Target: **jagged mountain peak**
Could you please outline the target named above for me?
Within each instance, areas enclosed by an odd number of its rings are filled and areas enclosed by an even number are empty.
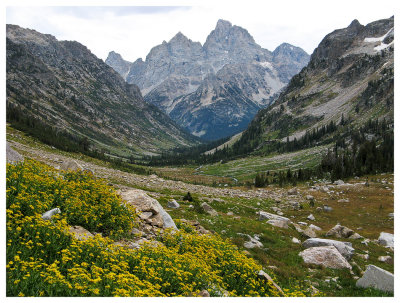
[[[358,28],[363,27],[357,19],[354,19],[348,27],[349,28]]]
[[[191,40],[187,38],[184,34],[181,34],[183,33],[179,31],[172,39],[168,42],[169,44],[179,42],[177,43],[184,42],[191,42]]]
[[[215,30],[219,30],[223,31],[228,29],[232,27],[232,23],[226,20],[221,19],[220,18],[217,22],[215,29]]]

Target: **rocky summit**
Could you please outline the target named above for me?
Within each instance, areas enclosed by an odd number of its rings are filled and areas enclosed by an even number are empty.
[[[264,108],[271,104],[274,95],[284,87],[292,76],[301,70],[307,63],[310,56],[300,48],[284,43],[271,52],[258,45],[248,31],[225,20],[219,20],[215,28],[209,35],[203,46],[198,42],[194,42],[179,32],[170,41],[154,47],[147,56],[145,61],[139,59],[130,64],[129,72],[127,62],[122,57],[114,52],[110,52],[106,63],[115,69],[129,83],[133,83],[139,86],[146,101],[155,105],[168,114],[175,121],[194,135],[209,140],[218,139],[235,134],[245,129],[248,124],[260,108]]]

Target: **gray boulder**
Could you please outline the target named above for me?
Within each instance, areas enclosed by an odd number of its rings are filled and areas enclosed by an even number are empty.
[[[205,212],[211,215],[212,216],[216,216],[219,214],[207,203],[205,202],[201,204],[201,206]]]
[[[17,152],[13,149],[10,146],[8,142],[6,144],[6,157],[7,163],[16,164],[20,162],[24,161],[24,157]]]
[[[371,287],[379,290],[394,293],[394,275],[391,273],[385,270],[373,265],[368,265],[368,266],[363,276],[356,282],[356,286],[359,287],[366,288]]]
[[[259,240],[258,236],[251,237],[250,235],[247,235],[249,239],[250,240],[244,243],[244,247],[248,249],[255,248],[255,247],[262,248],[263,246],[263,245]]]
[[[61,213],[61,210],[59,208],[55,208],[53,209],[52,209],[48,211],[43,214],[42,215],[42,219],[45,220],[51,220],[52,216],[55,216],[53,215]]]
[[[180,207],[179,203],[175,200],[174,199],[170,201],[168,201],[167,205],[169,208],[173,208],[175,209]]]
[[[266,222],[267,223],[276,227],[288,229],[289,228],[289,224],[287,224],[291,221],[279,220],[275,219],[271,219]]]
[[[388,247],[394,248],[394,235],[389,233],[383,232],[382,231],[378,239],[378,243],[383,246]]]
[[[310,264],[322,265],[322,266],[330,268],[339,269],[345,268],[349,269],[353,268],[351,266],[335,247],[331,246],[323,246],[321,247],[311,247],[299,253],[299,254],[303,259],[305,263]]]
[[[333,210],[332,207],[324,205],[323,207],[323,211],[327,212],[331,212]]]
[[[315,220],[315,216],[314,218],[313,214],[311,214],[306,218],[309,220],[315,221],[313,220]]]
[[[297,189],[296,188],[292,188],[290,189],[289,189],[287,193],[289,194],[287,195],[297,195],[298,193]]]
[[[339,223],[331,229],[326,233],[326,236],[333,236],[337,238],[348,238],[354,234],[354,231],[344,226],[341,226]]]
[[[166,212],[158,201],[151,197],[146,194],[143,190],[135,189],[131,189],[121,193],[121,198],[131,205],[134,206],[139,213],[146,213],[146,218],[150,221],[152,225],[158,226],[162,228],[170,228],[177,229],[175,224],[170,215]],[[151,213],[152,215],[148,214]]]
[[[352,256],[354,253],[354,248],[353,248],[351,243],[349,242],[343,242],[334,240],[317,238],[310,238],[303,242],[303,247],[308,248],[313,247],[330,246],[334,246],[340,253],[340,254],[348,260],[350,260]]]
[[[262,211],[260,211],[256,213],[259,215],[259,219],[260,221],[265,220],[279,220],[288,222],[288,225],[291,221],[291,220],[285,217],[270,213]]]

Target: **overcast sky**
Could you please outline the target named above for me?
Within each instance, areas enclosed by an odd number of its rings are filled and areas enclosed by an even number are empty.
[[[100,6],[110,4],[110,1],[39,1],[34,1],[35,5],[43,5],[32,7],[29,1],[19,1],[13,0],[6,3],[6,22],[34,29],[40,32],[53,35],[60,40],[75,40],[87,46],[96,55],[105,61],[109,51],[113,50],[121,54],[127,61],[133,61],[140,57],[144,59],[152,47],[169,40],[180,31],[190,39],[204,43],[208,34],[214,29],[218,19],[225,19],[248,30],[258,44],[272,51],[281,43],[286,42],[301,47],[310,54],[326,34],[336,29],[348,26],[353,19],[357,19],[363,24],[392,16],[395,10],[395,0],[370,1],[340,0],[329,1],[317,0],[280,0],[268,1],[264,0],[220,1],[197,0],[175,1],[112,1],[113,5],[122,6]],[[98,6],[46,6],[55,3],[69,5],[100,5]],[[163,6],[127,6],[150,3]]]

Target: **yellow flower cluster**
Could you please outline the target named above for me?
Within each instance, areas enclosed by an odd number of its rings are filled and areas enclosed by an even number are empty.
[[[257,277],[257,272],[262,268],[253,260],[248,258],[232,244],[216,235],[198,235],[184,227],[178,232],[166,231],[158,236],[158,240],[164,244],[156,247],[145,245],[136,250],[114,245],[112,239],[98,235],[84,240],[76,240],[68,231],[69,224],[80,224],[91,230],[101,229],[105,234],[111,234],[111,223],[116,227],[115,234],[122,236],[132,227],[133,210],[127,207],[103,181],[81,173],[64,173],[59,175],[50,168],[36,162],[27,161],[23,164],[7,166],[7,296],[194,296],[206,288],[212,296],[280,296],[279,292],[272,285]],[[43,220],[40,214],[53,207],[59,207],[63,212],[53,217],[50,221]],[[295,290],[291,295],[303,295],[300,291]],[[85,219],[78,223],[78,218]]]

